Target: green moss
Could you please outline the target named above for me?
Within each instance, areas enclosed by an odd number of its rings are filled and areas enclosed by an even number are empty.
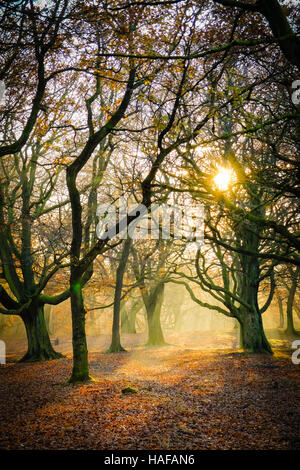
[[[127,387],[123,389],[122,390],[122,394],[134,394],[138,393],[138,390],[132,387]]]
[[[79,292],[81,288],[81,284],[79,283],[75,283],[72,287],[72,288],[75,293]]]

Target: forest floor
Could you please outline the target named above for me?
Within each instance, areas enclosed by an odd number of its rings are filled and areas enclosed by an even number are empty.
[[[272,341],[275,356],[247,355],[232,349],[235,339],[229,335],[215,338],[213,349],[209,340],[202,335],[201,349],[195,349],[200,337],[189,334],[180,335],[181,345],[175,345],[180,336],[173,335],[167,338],[171,345],[158,348],[144,348],[141,336],[139,345],[135,345],[137,335],[125,335],[124,342],[128,352],[116,354],[107,354],[91,348],[89,354],[90,372],[95,381],[84,385],[66,385],[72,369],[71,349],[69,342],[61,343],[57,349],[66,353],[67,358],[41,363],[22,364],[15,362],[19,357],[19,352],[14,356],[12,350],[7,364],[0,367],[0,449],[97,449],[142,450],[246,449],[300,449],[300,365],[292,365],[290,343],[278,340]],[[133,386],[137,393],[123,394],[122,389]],[[102,337],[102,346],[109,342],[109,338]]]

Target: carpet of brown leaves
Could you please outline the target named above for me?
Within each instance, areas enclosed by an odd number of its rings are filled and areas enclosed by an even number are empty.
[[[170,346],[148,349],[141,346],[130,346],[127,353],[113,354],[94,352],[89,353],[90,371],[96,381],[85,385],[66,386],[71,371],[72,363],[70,354],[64,359],[41,363],[29,364],[9,363],[0,367],[0,449],[7,449],[170,449],[300,449],[300,366],[291,364],[290,351],[284,348],[275,349],[275,356],[245,355],[228,349],[208,350],[187,349],[183,346]],[[122,389],[129,386],[137,388],[138,394],[122,394]]]

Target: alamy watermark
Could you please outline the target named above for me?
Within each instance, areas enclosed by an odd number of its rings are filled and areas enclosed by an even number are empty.
[[[1,105],[4,100],[5,100],[5,96],[6,90],[5,84],[3,80],[0,80],[0,103]]]
[[[0,340],[0,364],[6,364],[6,345],[4,341]]]
[[[292,88],[296,90],[294,91],[293,92],[291,96],[291,99],[294,105],[299,105],[300,103],[300,80],[295,80],[292,84]]]
[[[132,239],[180,239],[202,245],[204,236],[204,209],[203,205],[192,206],[191,204],[176,205],[160,204],[152,204],[149,209],[142,204],[130,205],[126,198],[120,197],[116,204],[102,204],[98,206],[97,211],[99,222],[96,229],[98,239],[125,239],[128,237]]]
[[[300,340],[294,340],[292,344],[292,349],[296,349],[295,350],[292,355],[291,359],[293,364],[298,365],[300,364]]]

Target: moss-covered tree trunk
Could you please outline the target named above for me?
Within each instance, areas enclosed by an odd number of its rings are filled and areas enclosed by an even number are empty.
[[[51,305],[45,305],[44,308],[44,314],[47,330],[50,336],[51,334],[52,336],[53,332],[51,326],[51,309],[52,311]]]
[[[122,300],[120,304],[120,313],[121,325],[121,329],[122,333],[128,333],[129,331],[129,317],[127,311],[126,305],[126,301],[124,300]]]
[[[239,296],[247,306],[241,304],[238,310],[238,320],[240,324],[241,332],[240,336],[241,340],[241,348],[248,352],[255,353],[261,353],[272,354],[272,350],[264,332],[261,313],[259,309],[258,300],[258,294],[260,273],[260,269],[258,257],[254,255],[239,254],[239,271],[237,276],[238,280],[238,286]],[[253,252],[258,252],[259,242],[259,238],[254,227],[250,227],[242,223],[240,228],[239,233],[243,242],[243,247]]]
[[[183,316],[181,311],[183,302],[183,297],[182,295],[180,299],[178,299],[178,302],[174,303],[172,309],[173,309],[174,319],[174,329],[176,332],[180,332],[182,325]]]
[[[129,237],[125,240],[120,261],[117,269],[116,278],[116,283],[114,299],[113,321],[112,330],[112,339],[111,344],[108,350],[109,353],[113,353],[120,352],[126,350],[121,346],[120,337],[120,309],[122,292],[123,282],[124,275],[129,254],[130,250],[131,240]]]
[[[71,300],[72,322],[72,334],[73,356],[73,366],[71,378],[69,380],[70,383],[74,383],[88,381],[92,378],[89,376],[88,363],[88,354],[85,329],[85,310],[83,301],[82,288],[80,281],[75,282],[71,280]]]
[[[160,320],[162,306],[164,297],[164,283],[158,283],[151,291],[145,304],[147,317],[148,329],[148,337],[147,346],[158,346],[165,345],[165,342],[161,325],[161,318]]]
[[[283,303],[282,299],[278,294],[277,296],[279,312],[279,324],[278,328],[279,328],[283,329],[284,325],[284,318]]]
[[[72,322],[72,336],[73,358],[73,368],[69,383],[75,383],[86,382],[90,380],[88,365],[88,354],[85,327],[85,311],[82,290],[83,283],[82,276],[85,270],[79,268],[80,260],[82,237],[82,209],[79,192],[76,186],[76,177],[82,165],[75,161],[67,169],[67,184],[71,203],[72,213],[72,240],[70,254],[71,263],[70,270],[70,291]]]
[[[266,337],[264,331],[263,327],[260,313],[253,309],[242,309],[240,319],[240,329],[241,333],[240,337],[241,341],[241,347],[244,351],[252,353],[263,353],[272,354],[272,350]]]
[[[93,125],[89,127],[90,133],[88,139],[78,155],[67,168],[66,174],[66,178],[72,213],[72,239],[70,253],[71,266],[70,267],[70,290],[72,314],[73,340],[73,371],[69,382],[84,382],[90,380],[88,372],[88,356],[85,329],[85,312],[82,295],[83,277],[87,281],[92,274],[94,260],[104,246],[106,242],[105,240],[98,240],[91,250],[87,245],[87,240],[83,240],[83,233],[82,206],[80,198],[80,193],[77,187],[76,180],[78,175],[87,163],[99,144],[104,143],[106,138],[123,117],[129,104],[134,88],[136,68],[130,70],[128,81],[125,93],[119,106],[106,123],[96,132],[94,132]],[[88,112],[92,111],[90,106],[94,99],[98,98],[100,93],[97,79],[97,85],[94,94],[86,101]],[[95,182],[98,188],[103,174],[102,168],[100,173]],[[86,229],[91,226],[87,222]],[[81,258],[83,247],[84,256]],[[92,200],[96,194],[94,193]]]
[[[126,304],[125,302],[121,303],[121,329],[123,333],[134,334],[136,334],[136,319],[137,313],[141,310],[143,303],[141,299],[136,299],[128,309],[126,309]]]
[[[135,324],[136,320],[136,316],[141,307],[137,308],[131,308],[127,313],[127,320],[128,318],[127,327],[127,333],[132,334],[136,334],[136,328]]]
[[[28,362],[43,361],[61,358],[64,356],[54,350],[51,344],[45,321],[44,314],[43,305],[36,305],[32,304],[30,309],[24,311],[21,316],[25,326],[27,338],[28,346],[27,352],[21,360],[21,362]]]
[[[296,293],[298,280],[300,271],[300,267],[297,267],[295,271],[294,272],[291,268],[290,271],[292,279],[291,289],[290,287],[287,303],[287,327],[285,331],[288,336],[298,336],[299,333],[295,330],[294,324],[293,313],[293,308],[295,296]]]

